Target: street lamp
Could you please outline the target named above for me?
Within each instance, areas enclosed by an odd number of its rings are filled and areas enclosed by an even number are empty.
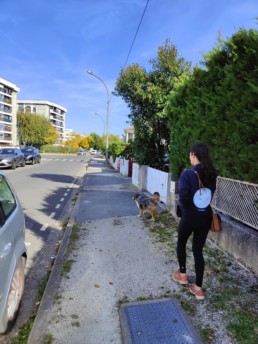
[[[101,117],[101,119],[103,123],[103,127],[104,131],[103,131],[105,134],[105,123],[103,117],[97,113],[94,113],[94,115],[98,116],[100,119]]]
[[[108,139],[109,133],[109,110],[110,98],[108,89],[106,84],[101,78],[96,75],[90,70],[88,70],[87,73],[95,77],[101,81],[104,86],[106,90],[107,96],[107,108],[106,125],[106,160],[108,160],[108,154],[109,138]]]

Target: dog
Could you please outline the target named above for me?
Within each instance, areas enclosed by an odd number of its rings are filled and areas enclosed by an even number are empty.
[[[158,208],[158,204],[160,200],[160,195],[158,192],[154,192],[153,196],[151,198],[144,195],[138,194],[138,193],[133,196],[133,200],[135,201],[137,206],[139,210],[139,215],[137,216],[141,216],[145,214],[146,213],[150,215],[153,222],[155,221],[155,216],[156,218]]]

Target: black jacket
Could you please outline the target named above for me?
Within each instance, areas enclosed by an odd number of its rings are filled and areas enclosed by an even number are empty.
[[[205,213],[210,212],[210,205],[205,208],[198,208],[194,205],[193,200],[194,194],[199,188],[199,183],[197,175],[194,171],[197,172],[203,184],[204,177],[202,169],[200,164],[196,164],[193,168],[188,170],[184,170],[181,174],[178,182],[179,194],[179,202],[182,210],[188,210],[201,213]],[[216,177],[214,174],[214,179],[210,185],[204,185],[211,190],[212,197],[214,193],[216,188]]]

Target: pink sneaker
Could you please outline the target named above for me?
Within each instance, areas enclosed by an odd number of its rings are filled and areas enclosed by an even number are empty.
[[[195,295],[196,299],[198,300],[202,300],[205,298],[204,291],[203,293],[202,288],[198,289],[200,288],[198,287],[194,284],[192,284],[189,289],[190,292]]]
[[[186,274],[182,274],[178,271],[174,272],[172,275],[172,279],[177,282],[178,282],[183,285],[184,285],[188,284],[187,276]]]

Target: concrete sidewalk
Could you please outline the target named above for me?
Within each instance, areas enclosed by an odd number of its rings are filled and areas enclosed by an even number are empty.
[[[76,207],[72,215],[61,246],[46,290],[37,315],[28,343],[45,343],[47,338],[53,338],[52,343],[87,343],[91,344],[110,343],[121,344],[121,335],[118,311],[119,304],[123,301],[160,296],[166,290],[171,290],[178,287],[169,278],[172,270],[176,268],[168,265],[168,258],[162,254],[158,248],[154,246],[142,221],[138,216],[138,210],[132,198],[137,189],[131,184],[131,179],[124,177],[106,165],[104,160],[94,159],[89,166],[81,187]],[[74,220],[79,223],[80,228],[77,246],[69,257],[65,257],[65,250]],[[63,262],[68,259],[74,261],[68,277],[59,278]]]
[[[169,246],[156,240],[150,233],[156,224],[138,217],[138,210],[132,198],[137,189],[131,184],[131,178],[122,177],[119,173],[108,167],[103,159],[94,159],[90,163],[80,189],[76,205],[69,222],[60,248],[32,330],[28,342],[30,344],[42,343],[63,344],[97,344],[106,343],[122,344],[119,314],[120,305],[125,303],[140,300],[161,299],[165,297],[172,297],[196,309],[196,317],[195,321],[199,327],[216,329],[216,339],[213,344],[232,344],[233,340],[229,336],[223,322],[221,312],[213,313],[202,303],[197,302],[188,291],[170,279],[171,273],[179,268],[175,254],[176,226],[172,231],[172,222],[167,224],[170,231],[168,235],[173,239]],[[251,286],[256,284],[256,279],[248,272],[240,269],[238,265],[230,261],[231,268],[228,275],[228,281],[232,281],[234,288],[236,277],[240,282],[240,276],[246,288],[247,279]],[[66,250],[74,223],[78,223],[78,239],[71,253],[67,257]],[[213,277],[212,282],[207,288],[207,305],[211,303],[213,294],[221,282]],[[62,268],[66,262],[71,262],[71,271],[67,274],[61,275]],[[195,270],[192,258],[188,257],[188,266],[190,271]],[[157,221],[157,225],[162,228],[162,224]],[[212,273],[207,269],[207,276]]]

